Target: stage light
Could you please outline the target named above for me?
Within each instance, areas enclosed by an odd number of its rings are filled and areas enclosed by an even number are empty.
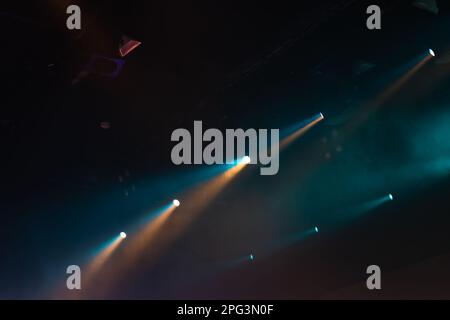
[[[176,208],[176,204],[180,204],[178,200],[175,199],[162,207],[155,210],[149,215],[150,217],[142,226],[140,230],[133,237],[132,242],[128,244],[126,264],[133,264],[144,251],[149,257],[150,253],[148,248],[152,247],[152,255],[162,246],[157,241],[162,234],[162,230]]]
[[[295,140],[301,136],[305,133],[315,125],[324,119],[324,115],[322,113],[318,113],[320,114],[317,114],[313,117],[304,121],[303,121],[299,124],[287,129],[285,135],[287,132],[287,135],[280,141],[279,148],[283,149]]]
[[[157,217],[152,213],[152,219],[142,227],[138,234],[133,235],[132,243],[127,245],[127,258],[123,266],[123,273],[125,273],[127,266],[134,263],[141,256],[145,253],[146,259],[156,261],[156,257],[162,254],[164,250],[180,237],[189,224],[194,221],[199,214],[233,179],[235,175],[239,173],[246,166],[242,163],[242,159],[236,159],[234,165],[230,166],[224,166],[225,170],[221,170],[219,175],[214,176],[203,183],[199,184],[183,195],[183,199],[190,199],[183,203],[183,218],[178,220],[176,226],[167,224],[171,215],[181,203],[178,199],[174,199],[165,206],[162,210],[158,210]],[[248,260],[248,254],[244,257]]]
[[[241,159],[242,164],[248,164],[252,161],[251,160],[249,156],[244,156],[242,160]]]
[[[317,234],[319,231],[318,227],[316,226],[314,229]]]
[[[253,261],[254,260],[254,256],[255,255],[251,254],[249,256],[250,261]]]
[[[92,259],[86,268],[85,279],[91,279],[96,273],[100,271],[110,258],[123,240],[127,237],[125,232],[120,232],[120,234],[116,236],[105,244],[103,244],[96,254],[92,258]],[[86,283],[90,282],[85,280]]]
[[[429,49],[429,54],[434,57],[435,57],[435,52],[431,49]]]
[[[384,205],[388,202],[393,200],[394,198],[393,196],[390,192],[389,194],[385,194],[384,196],[355,205],[344,210],[345,214],[343,217],[345,216],[345,219],[350,220],[360,216],[369,212],[373,212],[376,209]]]

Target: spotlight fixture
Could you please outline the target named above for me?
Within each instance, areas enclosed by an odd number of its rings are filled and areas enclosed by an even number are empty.
[[[393,200],[393,196],[394,195],[390,194],[388,196],[390,200]]]
[[[180,201],[176,199],[173,200],[173,205],[176,207],[180,206]]]
[[[125,232],[121,232],[120,235],[121,238],[124,239],[128,236],[127,235]]]
[[[429,54],[434,57],[435,57],[435,52],[431,49],[429,49]]]
[[[316,226],[314,229],[317,234],[319,231],[318,227]]]

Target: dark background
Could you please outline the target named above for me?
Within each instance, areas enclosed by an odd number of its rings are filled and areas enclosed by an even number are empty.
[[[450,4],[440,0],[438,16],[412,6],[410,1],[312,1],[308,2],[198,1],[52,1],[3,1],[0,12],[1,52],[1,87],[0,298],[46,298],[56,282],[65,283],[65,266],[80,263],[89,250],[131,225],[145,212],[173,198],[196,168],[172,165],[170,133],[178,127],[192,129],[194,119],[211,128],[284,128],[322,112],[326,119],[280,154],[280,170],[277,176],[260,176],[258,170],[245,170],[154,264],[143,258],[128,276],[97,298],[268,298],[450,298],[449,190],[450,148],[449,77],[450,65],[438,59],[448,54]],[[409,67],[409,62],[426,53],[430,47],[438,54],[348,136],[340,134],[345,126]],[[116,79],[90,75],[75,84],[71,83],[94,54],[119,58],[118,47],[123,34],[143,43],[126,57],[124,67]],[[395,200],[359,216],[349,215],[347,209],[392,193]],[[71,31],[66,28],[66,6],[78,3],[82,12],[82,31]],[[366,290],[366,268],[373,263],[382,268],[382,291]],[[370,31],[366,28],[367,5],[378,4],[382,9],[382,30]],[[317,225],[321,232],[298,241],[282,241]],[[256,260],[228,265],[252,253]],[[103,121],[110,122],[110,129],[100,128]]]

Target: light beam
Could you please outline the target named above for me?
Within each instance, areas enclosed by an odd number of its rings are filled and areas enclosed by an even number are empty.
[[[310,129],[325,118],[322,113],[319,113],[319,114],[313,117],[290,129],[288,129],[288,134],[285,138],[280,141],[280,150],[286,147],[294,141],[303,135]]]

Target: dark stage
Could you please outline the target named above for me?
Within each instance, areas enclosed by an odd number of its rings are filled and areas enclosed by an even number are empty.
[[[334,0],[290,2],[224,1],[5,1],[0,5],[2,80],[1,88],[0,299],[450,299],[450,3],[446,1],[376,1]],[[382,11],[367,13],[370,4]]]

